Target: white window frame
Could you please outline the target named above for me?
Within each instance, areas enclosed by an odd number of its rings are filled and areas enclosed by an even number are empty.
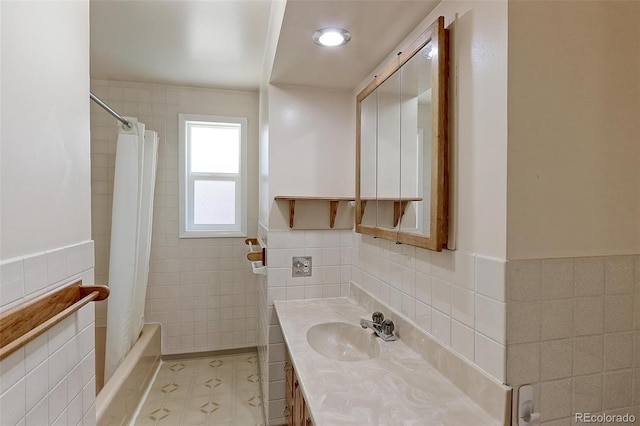
[[[179,114],[179,238],[243,237],[247,237],[247,118],[189,114]],[[190,142],[187,136],[189,122],[204,123],[229,123],[240,124],[241,128],[240,155],[240,166],[238,174],[205,173],[197,173],[191,172],[190,155]],[[193,208],[194,204],[194,180],[213,180],[218,181],[231,180],[236,182],[236,223],[232,225],[210,225],[194,224]]]

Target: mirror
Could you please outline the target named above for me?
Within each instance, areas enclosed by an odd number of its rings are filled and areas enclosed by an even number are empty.
[[[357,110],[356,165],[357,171],[356,194],[356,232],[438,251],[447,244],[447,209],[448,197],[447,174],[447,117],[448,51],[447,32],[444,28],[444,17],[440,18],[428,28],[389,66],[382,71],[357,97]]]

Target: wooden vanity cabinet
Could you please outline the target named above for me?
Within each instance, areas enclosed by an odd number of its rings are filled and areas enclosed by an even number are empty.
[[[307,409],[303,393],[288,353],[287,354],[285,368],[286,404],[284,414],[286,418],[288,426],[313,426],[313,423]]]

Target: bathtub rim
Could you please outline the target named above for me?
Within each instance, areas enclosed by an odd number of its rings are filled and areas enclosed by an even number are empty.
[[[101,390],[96,396],[95,402],[96,412],[96,424],[100,425],[109,407],[117,396],[125,381],[133,372],[136,365],[136,361],[141,358],[152,342],[154,338],[161,333],[161,325],[158,323],[146,323],[137,342],[131,349],[110,379],[106,382]],[[161,362],[160,349],[159,347],[153,363],[152,373],[147,375],[146,379],[144,395],[145,395],[152,383],[154,378],[159,370]],[[144,396],[137,403],[137,408],[133,411],[135,416],[144,400]],[[132,417],[129,422],[135,418]]]

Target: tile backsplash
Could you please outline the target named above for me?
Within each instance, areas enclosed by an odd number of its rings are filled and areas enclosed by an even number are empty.
[[[51,425],[95,425],[95,383],[94,304],[90,303],[0,362],[0,424]],[[4,311],[22,302],[81,278],[84,284],[93,284],[93,241],[82,243],[24,257],[3,261],[0,265],[0,311]]]
[[[503,260],[455,251],[434,252],[406,245],[397,245],[390,241],[354,234],[355,242],[352,253],[352,280],[364,290],[401,313],[418,326],[502,383],[505,379],[506,333],[505,266]]]
[[[521,260],[508,262],[507,273],[508,318],[507,323],[507,383],[516,389],[523,384],[533,384],[543,424],[573,424],[575,413],[640,414],[640,256],[607,256],[601,257]]]

